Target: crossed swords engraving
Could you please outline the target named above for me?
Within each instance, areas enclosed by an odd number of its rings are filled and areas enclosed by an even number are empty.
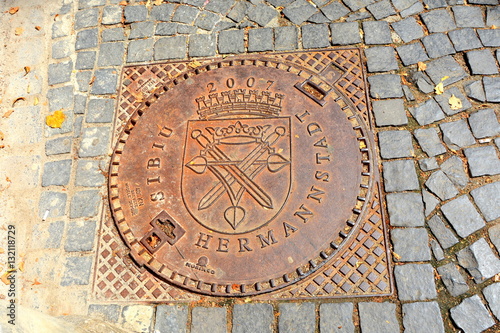
[[[185,165],[198,174],[203,174],[207,168],[219,181],[212,189],[207,192],[199,202],[198,209],[202,210],[211,206],[225,193],[227,193],[232,205],[225,210],[224,217],[234,230],[243,220],[246,213],[244,208],[238,205],[242,195],[246,192],[258,203],[263,207],[270,209],[274,208],[271,197],[252,180],[267,166],[268,170],[273,173],[277,172],[291,162],[279,154],[274,152],[272,145],[276,143],[286,132],[285,127],[279,126],[270,134],[264,140],[260,139],[260,143],[242,160],[238,161],[233,161],[219,148],[217,143],[211,141],[203,134],[201,130],[196,129],[192,131],[191,136],[203,148],[198,156],[195,157]],[[232,186],[236,181],[240,186],[239,190],[235,193]],[[266,152],[270,153],[267,159],[258,159]],[[211,156],[213,160],[208,161],[206,157],[207,154]],[[217,167],[219,167],[227,173],[223,174]]]

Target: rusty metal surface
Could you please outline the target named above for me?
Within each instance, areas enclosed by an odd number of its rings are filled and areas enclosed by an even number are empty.
[[[179,292],[188,295],[184,290],[215,296],[238,296],[271,293],[260,297],[295,298],[317,296],[389,294],[391,289],[381,212],[378,207],[380,239],[364,247],[366,254],[377,252],[377,261],[355,277],[346,273],[347,262],[340,267],[338,261],[354,257],[350,250],[367,223],[374,200],[378,203],[376,168],[373,163],[364,80],[358,49],[286,53],[257,58],[210,59],[197,64],[181,63],[141,66],[125,69],[116,128],[117,134],[132,109],[137,109],[119,138],[110,170],[110,202],[117,226],[135,261],[152,273],[148,278],[156,284],[179,286]],[[334,271],[337,267],[356,280],[350,287],[336,275],[319,288],[306,281],[326,280],[318,277]],[[97,272],[94,288],[98,295],[106,284]],[[162,300],[158,292],[147,299]],[[357,260],[364,260],[357,248]],[[305,292],[296,292],[298,286],[303,286]]]

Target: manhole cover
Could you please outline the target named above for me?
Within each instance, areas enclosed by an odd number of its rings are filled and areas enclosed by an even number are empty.
[[[147,267],[158,278],[194,292],[216,296],[232,296],[255,295],[279,289],[304,279],[335,258],[353,239],[372,207],[377,191],[372,145],[367,126],[367,114],[364,91],[355,89],[362,71],[359,63],[346,72],[345,65],[338,62],[336,53],[317,51],[299,56],[290,54],[280,57],[251,56],[187,63],[178,75],[161,83],[145,78],[138,84],[144,89],[136,89],[136,95],[148,90],[153,93],[135,111],[119,137],[111,162],[109,185],[110,203],[116,225],[136,262]],[[351,83],[339,90],[341,80]]]

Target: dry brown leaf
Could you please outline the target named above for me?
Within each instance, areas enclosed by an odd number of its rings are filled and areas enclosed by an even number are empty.
[[[25,66],[24,68],[25,72],[25,76],[30,73],[31,69],[29,66]]]
[[[154,5],[159,6],[162,4],[163,0],[154,0]]]
[[[23,97],[19,97],[15,99],[12,104],[12,107],[14,107],[17,102],[21,101],[25,101],[27,100]]]
[[[496,25],[492,25],[491,28],[492,29],[497,29]]]
[[[39,31],[41,30],[41,26],[35,26],[35,28],[38,32]]]
[[[96,78],[97,77],[93,76],[90,81],[89,84],[89,86],[92,86]]]
[[[32,284],[33,285],[39,285],[42,283],[40,282],[35,278]]]
[[[19,27],[15,29],[15,35],[17,36],[21,35],[24,31],[24,28],[23,27]]]
[[[8,11],[8,13],[12,15],[18,12],[19,11],[19,7],[11,7]]]
[[[396,260],[400,260],[401,258],[401,256],[395,252],[393,251],[392,253],[394,257]]]
[[[14,111],[13,109],[12,109],[8,111],[3,114],[2,118],[9,118]]]
[[[451,109],[453,110],[457,110],[462,108],[462,101],[454,95],[452,94],[448,101]]]
[[[46,123],[49,127],[54,128],[60,128],[66,117],[64,113],[62,111],[58,110],[56,111],[54,111],[54,113],[46,117]]]
[[[122,6],[127,6],[128,4],[128,2],[126,1],[122,1],[118,4]]]
[[[427,67],[427,65],[426,64],[422,62],[418,62],[417,64],[418,68],[418,71],[425,71]]]

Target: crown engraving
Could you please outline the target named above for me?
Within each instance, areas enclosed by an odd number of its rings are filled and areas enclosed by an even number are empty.
[[[261,117],[269,117],[278,116],[281,111],[281,106],[284,95],[277,93],[272,93],[268,91],[250,90],[244,89],[236,89],[234,90],[224,91],[220,93],[214,93],[207,96],[202,96],[195,99],[198,105],[198,113],[201,119],[206,119],[223,117],[227,118],[245,115],[251,115]]]

